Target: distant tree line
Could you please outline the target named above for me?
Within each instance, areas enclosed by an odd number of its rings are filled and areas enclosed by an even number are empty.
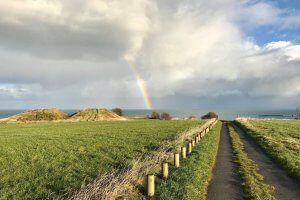
[[[153,119],[170,120],[172,119],[172,117],[170,113],[164,112],[161,114],[157,113],[159,112],[153,111],[150,117],[148,118]],[[202,116],[201,118],[204,119],[211,119],[215,118],[218,119],[218,114],[215,112],[208,112],[208,113]],[[191,116],[187,119],[193,120],[191,119],[196,119],[198,118],[194,116]]]
[[[150,116],[147,117],[150,119],[156,119],[167,120],[171,120],[173,118],[171,114],[167,112],[160,113],[156,111],[153,111]],[[208,112],[208,113],[202,116],[201,118],[204,119],[210,119],[214,118],[218,119],[218,114],[215,112]],[[120,116],[123,116],[123,110],[119,108],[115,108],[111,110],[113,111],[113,112]],[[193,116],[191,116],[187,119],[197,119],[197,117]],[[300,120],[300,112],[299,113],[297,111],[297,115]],[[299,110],[300,111],[300,108]]]
[[[172,118],[171,114],[166,112],[164,112],[160,114],[157,112],[155,111],[154,110],[149,118],[152,119],[156,119],[167,120],[171,120]]]

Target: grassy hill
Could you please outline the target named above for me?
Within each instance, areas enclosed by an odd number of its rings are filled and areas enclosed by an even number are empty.
[[[15,122],[24,122],[43,121],[49,121],[67,119],[68,117],[68,115],[62,111],[58,109],[54,108],[47,108],[43,109],[38,109],[28,110],[18,114],[1,120],[0,122],[4,122],[8,123]]]
[[[97,108],[85,108],[87,109],[82,109],[82,110],[72,115],[70,118],[71,121],[98,121],[109,120],[125,120],[125,118],[121,117],[115,113],[110,110],[103,108],[99,109]]]
[[[82,121],[105,121],[122,120],[126,120],[126,118],[120,116],[110,110],[103,108],[89,108],[83,109],[78,112],[75,113],[70,116],[62,111],[58,109],[54,108],[46,108],[44,109],[38,109],[28,110],[13,116],[7,118],[1,119],[0,118],[0,123],[24,123],[28,122],[55,121],[75,121],[73,122]]]

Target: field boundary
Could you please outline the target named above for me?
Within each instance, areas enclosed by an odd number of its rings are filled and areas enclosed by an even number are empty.
[[[274,186],[265,183],[263,175],[259,173],[259,167],[257,163],[251,159],[245,150],[244,144],[232,124],[230,123],[227,127],[228,132],[231,139],[233,150],[235,154],[234,158],[235,162],[239,165],[239,173],[244,183],[242,184],[244,189],[245,193],[249,199],[256,199],[275,200],[275,198],[272,194],[274,191]]]
[[[244,149],[250,159],[254,161],[258,165],[259,169],[259,173],[264,177],[264,183],[274,186],[274,192],[271,194],[277,199],[285,199],[289,200],[296,199],[300,196],[300,187],[296,180],[294,179],[283,169],[267,154],[263,150],[249,134],[244,131],[234,124],[233,125],[235,131],[239,134],[240,138],[244,145]]]
[[[163,141],[158,150],[147,156],[142,156],[138,158],[133,160],[131,165],[129,168],[119,171],[115,171],[101,175],[92,182],[85,187],[81,189],[67,199],[71,200],[77,200],[100,199],[111,200],[125,197],[134,191],[136,185],[143,183],[147,174],[157,171],[157,167],[160,166],[163,161],[168,159],[172,155],[173,151],[187,139],[191,139],[194,134],[204,131],[214,123],[216,119],[211,119],[206,121],[203,125],[192,128],[180,134],[172,141]]]
[[[181,199],[198,199],[205,200],[207,193],[207,189],[213,173],[213,169],[215,165],[216,157],[218,151],[220,139],[220,130],[222,125],[219,121],[214,127],[210,129],[209,133],[204,136],[193,148],[193,150],[189,156],[184,159],[180,160],[180,166],[178,167],[174,166],[172,162],[170,168],[170,173],[169,177],[165,178],[161,177],[161,173],[156,174],[157,179],[156,180],[156,193],[152,199],[162,199],[166,200]]]
[[[247,134],[259,147],[264,153],[270,157],[270,159],[274,161],[278,166],[284,170],[293,178],[297,181],[300,182],[300,177],[298,172],[297,174],[297,171],[291,169],[285,165],[285,160],[279,156],[269,151],[268,148],[265,147],[265,141],[254,136],[251,132],[255,133],[257,131],[251,129],[251,124],[250,127],[247,123],[243,123],[239,121],[236,120],[232,123],[235,125]]]

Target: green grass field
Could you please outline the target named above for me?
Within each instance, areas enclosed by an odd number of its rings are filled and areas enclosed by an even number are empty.
[[[200,142],[193,150],[192,154],[185,159],[181,164],[180,168],[171,167],[170,171],[170,175],[167,181],[161,180],[158,181],[157,192],[155,199],[173,200],[175,199],[196,200],[196,199],[205,200],[206,196],[207,187],[212,175],[212,171],[217,153],[220,137],[221,122],[218,122],[208,134],[206,134],[204,138],[200,140]]]
[[[127,166],[133,158],[149,153],[155,150],[163,140],[171,140],[179,133],[204,122],[202,121],[172,121],[150,120],[134,120],[130,121],[102,122],[80,122],[42,123],[20,124],[0,124],[0,199],[34,199],[59,198],[66,194],[71,193],[93,180],[96,176],[104,172],[108,172],[114,168],[122,168]]]
[[[254,138],[254,139],[265,151],[268,154],[281,166],[299,181],[300,181],[300,120],[241,120],[239,125],[249,134]]]
[[[255,200],[259,199],[268,200],[275,200],[271,193],[272,193],[274,188],[271,186],[263,182],[264,178],[259,172],[259,170],[258,166],[254,161],[250,159],[244,149],[244,146],[240,139],[239,135],[236,132],[232,126],[229,126],[229,133],[235,155],[235,161],[239,166],[239,174],[240,174],[243,181],[243,186],[245,193],[245,195],[246,199],[250,199]]]

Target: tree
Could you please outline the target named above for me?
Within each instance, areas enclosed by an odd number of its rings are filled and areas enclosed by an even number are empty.
[[[211,112],[207,113],[207,114],[202,116],[201,118],[204,119],[210,119],[214,118],[218,119],[218,114],[215,112]]]
[[[188,119],[191,120],[196,120],[198,118],[195,116],[189,116]]]
[[[150,119],[160,119],[160,114],[158,112],[154,111],[153,111],[151,115]]]
[[[171,114],[166,112],[163,112],[161,115],[161,119],[164,120],[171,120],[172,118]]]
[[[119,108],[116,108],[112,109],[113,112],[120,116],[124,115],[123,114],[123,110]]]

